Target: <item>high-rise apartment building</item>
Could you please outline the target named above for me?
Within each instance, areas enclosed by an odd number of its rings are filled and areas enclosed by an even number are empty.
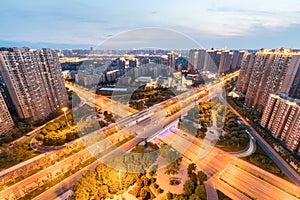
[[[261,121],[261,125],[267,128],[271,131],[273,135],[281,140],[285,141],[285,142],[289,148],[296,151],[300,151],[300,99],[295,99],[288,97],[285,94],[279,93],[269,95],[268,101],[264,110],[263,115]]]
[[[245,54],[242,60],[241,69],[237,86],[237,91],[245,94],[245,104],[249,107],[253,108],[260,112],[262,112],[267,102],[269,94],[277,92],[283,92],[288,94],[292,93],[297,94],[297,92],[292,92],[299,90],[296,88],[300,88],[299,83],[299,79],[297,76],[299,65],[299,54],[294,52],[282,49],[273,51],[274,50],[266,50],[262,49],[254,54]],[[298,95],[294,95],[295,98]]]
[[[230,67],[231,63],[232,53],[231,54],[230,50],[223,50],[221,53],[220,61],[218,69],[219,69],[219,73],[224,74],[222,73],[226,73],[230,71]]]
[[[281,87],[280,92],[282,92],[288,94],[290,97],[295,98],[300,98],[300,55],[293,55],[290,61],[290,66],[287,71],[286,73],[286,77]]]
[[[267,80],[271,65],[272,65],[274,59],[274,55],[272,51],[268,51],[264,50],[256,53],[256,56],[253,68],[251,74],[248,87],[246,92],[245,103],[248,107],[252,107],[256,109],[257,109],[258,103],[261,96],[265,88],[265,84]]]
[[[189,57],[188,66],[188,70],[203,70],[204,66],[205,59],[206,55],[206,50],[202,49],[196,50],[197,49],[193,49],[189,51]]]
[[[28,118],[34,120],[34,121],[42,119],[49,115],[51,112],[56,111],[67,104],[67,97],[65,85],[63,79],[60,65],[57,54],[53,50],[46,48],[39,50],[35,50],[27,48],[9,48],[0,50],[0,71],[2,74],[12,100],[18,114],[22,118]]]
[[[224,50],[214,49],[206,50],[202,49],[196,50],[194,49],[189,51],[189,60],[188,69],[193,69],[209,71],[213,72],[226,73],[230,71],[232,58],[232,52],[229,51],[231,50]]]
[[[169,53],[168,54],[168,66],[169,66],[171,70],[175,70],[175,58],[176,56],[174,52],[173,51]]]
[[[286,77],[287,70],[293,66],[290,66],[290,63],[292,56],[298,56],[299,55],[294,55],[290,52],[282,52],[280,53],[275,53],[274,59],[272,65],[271,65],[269,74],[267,75],[267,79],[265,83],[261,83],[264,84],[264,89],[262,92],[260,97],[258,97],[258,101],[257,110],[261,112],[262,112],[267,102],[267,100],[270,94],[273,93],[280,91],[282,84]]]
[[[14,124],[14,123],[12,119],[10,114],[3,97],[0,91],[0,135],[5,133],[9,131],[13,128]]]
[[[246,52],[243,56],[241,63],[240,74],[239,72],[238,82],[236,88],[236,90],[244,94],[246,94],[246,92],[248,88],[250,77],[251,77],[252,69],[254,65],[255,57],[255,53],[250,53]]]
[[[222,54],[221,50],[216,50],[212,49],[210,50],[206,50],[206,54],[204,64],[204,70],[206,70],[214,72],[218,72],[218,68],[220,64],[221,54]]]
[[[240,51],[237,50],[233,52],[233,57],[231,67],[231,71],[235,71],[235,70],[240,68],[241,66],[242,60],[244,55],[247,51],[242,50]]]

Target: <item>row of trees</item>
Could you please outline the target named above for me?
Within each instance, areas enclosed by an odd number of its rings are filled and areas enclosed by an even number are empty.
[[[225,121],[223,129],[227,133],[223,136],[221,135],[217,144],[221,148],[226,151],[239,151],[245,149],[248,144],[250,139],[248,134],[245,129],[245,127],[237,122],[238,118],[237,117],[232,111],[228,110],[226,112]]]
[[[13,145],[15,146],[12,148],[6,148],[0,152],[0,169],[8,168],[9,167],[26,160],[36,155],[29,145],[29,142],[25,142],[25,143]]]
[[[258,144],[255,153],[247,157],[243,158],[245,160],[255,165],[268,171],[272,173],[280,176],[281,174],[281,170],[259,145]]]
[[[18,122],[17,125],[17,127],[7,133],[3,135],[1,135],[0,140],[0,146],[7,144],[23,136],[33,130],[33,128],[29,126],[22,122]]]

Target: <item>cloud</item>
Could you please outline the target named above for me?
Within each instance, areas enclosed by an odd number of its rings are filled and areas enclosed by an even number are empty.
[[[48,1],[36,1],[30,0],[22,2],[22,1],[11,0],[2,2],[0,9],[0,22],[1,26],[0,39],[14,41],[48,42],[57,43],[65,43],[96,44],[121,32],[132,30],[145,27],[160,27],[173,29],[187,34],[195,38],[215,39],[217,41],[221,41],[221,39],[248,37],[254,38],[259,35],[262,31],[269,35],[286,32],[293,34],[294,27],[298,27],[300,20],[300,1],[264,0],[251,0],[246,1],[232,0],[223,0],[201,1],[186,2],[173,0],[167,0],[163,1],[155,0],[146,3],[136,0],[129,4],[125,1],[108,1],[100,3],[96,0],[78,1],[80,0],[68,1],[60,1],[56,0]],[[160,37],[167,41],[163,35],[154,35]],[[145,32],[143,38],[148,37]]]

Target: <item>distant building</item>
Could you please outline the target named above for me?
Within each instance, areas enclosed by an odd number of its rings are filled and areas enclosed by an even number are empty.
[[[136,59],[132,59],[128,61],[128,63],[129,67],[133,67],[133,68],[137,66],[137,60]]]
[[[169,53],[168,54],[168,65],[170,68],[170,69],[174,71],[175,69],[175,61],[176,55],[173,51]]]
[[[219,73],[224,74],[230,71],[230,67],[231,63],[232,53],[231,54],[230,50],[223,50],[221,53],[220,62],[218,67],[219,71]]]
[[[204,70],[214,72],[218,72],[219,67],[220,63],[221,55],[222,54],[221,50],[218,50],[212,49],[210,50],[206,50],[206,52],[204,64]]]
[[[234,71],[240,68],[241,66],[242,61],[244,54],[248,51],[237,51],[237,50],[233,52],[233,57],[231,67],[231,71]]]
[[[0,135],[5,133],[9,131],[13,128],[14,124],[14,123],[7,107],[3,97],[0,91]]]
[[[118,85],[128,85],[131,81],[131,77],[122,77],[118,79]]]
[[[120,71],[118,70],[114,70],[106,72],[106,80],[109,82],[117,81],[116,80],[119,76],[120,78]]]
[[[285,142],[290,149],[300,152],[300,100],[287,97],[287,96],[281,93],[277,93],[275,94],[271,94],[268,99],[267,103],[262,116],[261,123],[262,126],[267,128],[271,131],[274,136]]]
[[[40,50],[35,50],[27,48],[12,48],[8,49],[4,49],[0,50],[0,70],[3,76],[4,81],[8,89],[11,98],[20,118],[30,118],[35,121],[46,117],[52,112],[56,111],[67,104],[68,99],[60,65],[56,52],[47,48]]]
[[[152,77],[150,76],[141,76],[135,79],[137,80],[134,81],[141,83],[150,83],[152,79]]]
[[[182,86],[184,87],[191,86],[193,83],[193,79],[190,77],[188,77],[182,76]]]
[[[189,51],[188,69],[189,70],[194,70],[198,69],[199,70],[203,70],[204,66],[205,59],[206,55],[206,50],[202,49],[196,50],[197,49],[193,49]]]

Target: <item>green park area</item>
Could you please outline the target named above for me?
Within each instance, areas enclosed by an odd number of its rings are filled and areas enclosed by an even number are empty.
[[[243,158],[245,160],[265,170],[278,176],[283,176],[280,169],[274,162],[260,146],[261,145],[257,145],[256,151],[251,155],[247,157]]]
[[[158,87],[154,89],[146,89],[145,86],[143,86],[139,88],[132,94],[129,104],[132,108],[139,110],[143,110],[143,109],[147,108],[164,101],[171,98],[175,96],[174,92],[171,89],[162,87]]]
[[[47,124],[41,131],[36,138],[42,145],[49,146],[59,146],[76,139],[83,135],[87,134],[104,127],[111,123],[115,122],[113,114],[107,111],[103,111],[100,109],[96,110],[86,104],[79,109],[66,115],[66,117],[62,117],[54,121]],[[88,120],[86,119],[91,116],[97,117],[96,119]],[[102,118],[98,120],[98,116],[102,116]]]
[[[1,151],[0,158],[0,170],[8,168],[22,162],[31,158],[39,154],[30,148],[29,141],[26,142],[21,144],[14,145],[12,148],[5,148],[5,149]]]
[[[214,112],[216,123],[214,128],[220,132],[221,134],[217,142],[217,146],[223,150],[229,152],[235,152],[240,151],[246,148],[249,142],[249,136],[246,131],[244,126],[238,123],[238,118],[232,111],[228,109],[217,99],[212,99],[214,100],[204,102],[200,102],[197,106],[190,110],[185,118],[179,122],[179,128],[197,137],[202,139],[206,136],[209,129],[214,126],[213,121],[213,112]]]
[[[85,200],[86,199],[99,199],[112,198],[116,195],[121,194],[133,186],[128,193],[140,199],[154,199],[154,195],[150,187],[154,187],[157,192],[163,192],[156,183],[156,179],[154,177],[156,172],[155,165],[151,165],[155,162],[157,155],[150,152],[154,149],[143,146],[136,146],[130,153],[123,155],[118,155],[111,159],[106,164],[101,164],[97,166],[96,170],[87,172],[79,181],[75,183],[73,190],[74,192],[71,199]]]
[[[156,161],[159,158],[171,163],[166,168],[165,173],[171,177],[178,173],[180,164],[182,159],[177,151],[173,150],[170,146],[166,145],[158,146],[151,142],[146,142],[146,144],[136,146],[131,152],[124,155],[118,155],[109,160],[107,163],[98,165],[95,170],[89,171],[83,175],[81,179],[74,184],[73,191],[72,200],[98,199],[115,198],[120,195],[126,193],[135,197],[140,200],[145,200],[158,198],[167,200],[184,199],[206,199],[206,193],[204,183],[207,179],[207,176],[201,171],[196,171],[196,164],[190,164],[187,169],[188,180],[183,185],[183,194],[177,194],[165,191],[157,184],[157,176],[156,172],[157,168]]]

